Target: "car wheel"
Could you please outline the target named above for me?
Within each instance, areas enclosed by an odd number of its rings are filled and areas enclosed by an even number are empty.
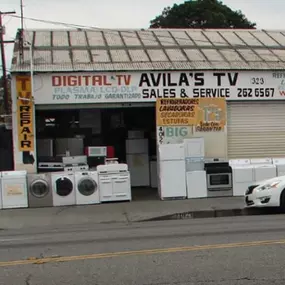
[[[285,189],[284,189],[281,194],[280,199],[280,208],[282,212],[285,212]]]

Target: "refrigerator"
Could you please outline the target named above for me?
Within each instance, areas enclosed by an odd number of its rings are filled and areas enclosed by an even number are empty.
[[[129,168],[131,179],[131,187],[150,187],[150,178],[149,155],[149,148],[147,139],[126,139],[126,160]]]
[[[195,198],[202,198],[207,197],[207,192],[206,171],[204,170],[205,158],[205,145],[204,138],[191,138],[184,140],[185,153],[186,175],[186,179],[187,197],[188,199]]]
[[[59,138],[55,140],[56,157],[57,156],[66,156],[66,152],[69,151],[70,156],[79,156],[84,155],[84,142],[83,138]]]
[[[53,149],[53,139],[38,139],[37,142],[37,156],[40,157],[52,157],[54,156]]]
[[[185,199],[187,195],[186,186],[186,175],[185,158],[185,154],[184,143],[180,144],[171,144],[159,145],[159,189],[159,193],[161,200],[174,198]]]

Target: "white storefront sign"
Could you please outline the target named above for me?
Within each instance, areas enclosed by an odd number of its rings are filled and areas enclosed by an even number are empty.
[[[170,72],[149,72],[139,73],[130,72],[118,73],[82,73],[38,75],[35,76],[35,93],[34,95],[36,104],[56,104],[99,103],[132,102],[153,102],[158,98],[226,98],[226,100],[280,100],[285,99],[285,72],[256,71],[230,71],[180,72],[176,71]]]

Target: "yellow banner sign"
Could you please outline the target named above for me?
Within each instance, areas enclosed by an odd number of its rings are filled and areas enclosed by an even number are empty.
[[[156,106],[156,118],[157,126],[195,126],[197,131],[207,132],[212,131],[219,131],[223,130],[226,123],[226,102],[224,98],[206,98],[192,99],[157,99]]]
[[[18,141],[19,151],[34,151],[34,108],[32,99],[31,84],[31,80],[30,76],[17,76],[16,79],[17,101],[17,110],[18,132]]]
[[[199,99],[157,99],[156,104],[156,118],[157,126],[183,126],[196,125],[197,121],[197,114]]]
[[[226,124],[226,100],[223,98],[200,98],[199,101],[199,105],[197,111],[197,118],[196,131],[201,132],[208,132],[223,131]]]

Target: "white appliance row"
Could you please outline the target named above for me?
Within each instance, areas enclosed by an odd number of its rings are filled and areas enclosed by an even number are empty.
[[[285,158],[261,158],[259,159],[238,159],[230,160],[230,164],[232,168],[233,174],[233,196],[243,196],[248,186],[263,180],[285,175]]]
[[[159,182],[159,195],[162,200],[169,199],[201,198],[206,197],[210,197],[207,180],[208,176],[205,170],[204,165],[205,158],[204,155],[204,140],[201,138],[186,139],[182,144],[168,144],[159,146],[159,162],[158,166]],[[228,174],[229,183],[231,190],[226,192],[232,196],[243,196],[246,190],[249,185],[257,182],[279,176],[285,175],[285,158],[263,158],[261,159],[242,159],[230,160],[229,165],[232,173]],[[213,193],[218,197],[222,193]]]
[[[111,164],[97,167],[97,171],[83,171],[58,172],[42,174],[29,174],[25,171],[10,171],[1,173],[0,194],[0,208],[15,208],[38,207],[61,206],[73,205],[96,204],[101,202],[120,201],[131,201],[130,173],[126,164]]]

